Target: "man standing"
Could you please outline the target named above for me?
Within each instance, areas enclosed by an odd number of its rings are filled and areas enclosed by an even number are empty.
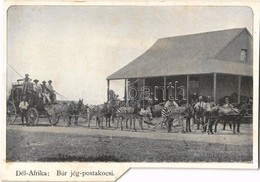
[[[19,106],[21,113],[21,117],[23,127],[24,125],[24,117],[26,121],[26,126],[28,126],[28,117],[27,112],[29,104],[26,102],[26,98],[27,97],[23,96],[22,100],[19,105]]]
[[[167,111],[166,112],[166,119],[165,123],[167,124],[168,130],[168,134],[171,130],[172,132],[171,128],[173,123],[174,118],[170,117],[172,116],[167,116],[168,113],[169,115],[171,111],[179,107],[177,103],[175,102],[173,97],[168,98],[170,99],[165,103],[165,106],[164,106]]]
[[[212,117],[212,108],[216,106],[216,105],[212,100],[211,96],[208,96],[207,99],[206,107],[205,116],[205,122],[207,125],[207,131],[209,135],[209,133],[213,134],[212,130],[212,126],[213,122],[211,121],[214,120],[210,117]]]
[[[151,93],[151,95],[148,99],[148,108],[149,108],[153,118],[154,116],[155,118],[154,105],[155,102],[153,93]]]
[[[203,97],[201,96],[199,96],[199,100],[198,103],[196,103],[194,107],[195,109],[195,117],[197,121],[197,127],[198,131],[200,127],[200,122],[202,125],[202,132],[205,132],[206,131],[206,127],[204,125],[204,115],[206,108],[206,104],[207,103],[203,102]]]
[[[23,86],[22,90],[25,94],[27,92],[30,86],[30,81],[29,74],[25,74],[25,78],[16,80],[19,81],[23,81]]]
[[[51,86],[52,82],[50,79],[48,82],[48,85],[46,87],[48,90],[49,91],[51,100],[54,102],[56,101],[56,97],[55,90],[54,91],[52,84]]]

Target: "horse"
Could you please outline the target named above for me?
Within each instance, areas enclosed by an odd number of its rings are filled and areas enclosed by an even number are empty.
[[[69,111],[70,114],[68,120],[69,118],[69,125],[71,125],[71,119],[73,115],[75,117],[75,121],[74,125],[78,126],[78,119],[80,115],[80,114],[84,107],[83,100],[84,99],[79,99],[79,101],[77,103],[72,101],[70,102],[71,108]]]
[[[99,128],[103,128],[103,121],[104,117],[109,118],[110,118],[110,115],[108,107],[109,107],[107,103],[103,103],[105,104],[95,105],[93,105],[89,106],[89,110],[88,119],[89,122],[88,127],[90,127],[90,123],[93,117],[96,117],[97,123],[99,127]]]
[[[61,117],[63,117],[64,123],[64,127],[67,123],[67,126],[71,126],[71,120],[73,116],[75,117],[75,121],[74,125],[76,126],[78,125],[78,121],[79,115],[82,110],[84,106],[83,101],[83,99],[79,99],[79,101],[77,102],[72,101],[64,102],[62,107],[60,109]]]
[[[217,130],[217,126],[219,122],[223,121],[224,127],[227,122],[232,122],[229,124],[232,124],[232,127],[229,128],[233,128],[233,134],[240,133],[240,123],[244,116],[246,115],[247,105],[246,103],[241,103],[243,104],[239,104],[236,108],[228,108],[228,109],[218,106],[214,109],[216,114],[217,118],[214,124],[215,126],[214,131],[216,134]]]
[[[104,119],[105,117],[106,123],[106,127],[111,127],[110,122],[113,110],[112,112],[112,108],[110,104],[108,103],[104,103],[103,112],[102,110],[103,114]]]
[[[132,131],[136,131],[135,124],[137,118],[138,120],[139,114],[139,113],[141,110],[141,106],[139,102],[137,101],[130,101],[129,106],[127,106],[119,107],[117,110],[117,115],[116,113],[117,121],[117,127],[115,128],[118,128],[119,120],[121,125],[121,130],[123,130],[123,125],[122,123],[125,119],[126,123],[126,127],[127,125],[127,121],[130,120],[130,128]],[[142,124],[142,120],[139,120],[139,125],[143,130]]]
[[[110,114],[111,114],[110,116],[113,124],[115,121],[115,119],[117,114],[117,110],[121,107],[125,106],[125,101],[123,100],[112,100],[108,102],[109,106]]]

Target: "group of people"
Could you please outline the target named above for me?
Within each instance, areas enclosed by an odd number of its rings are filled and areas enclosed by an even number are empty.
[[[189,109],[185,112],[188,112],[189,113],[185,114],[187,122],[188,124],[193,116],[193,118],[196,118],[197,122],[197,127],[198,131],[200,129],[200,125],[202,125],[202,132],[209,132],[211,122],[209,122],[209,120],[211,117],[212,110],[216,105],[211,96],[208,96],[207,98],[207,102],[204,102],[202,96],[199,96],[198,101],[194,100],[191,101],[191,104],[188,104],[187,108]],[[165,104],[164,107],[167,108],[177,108],[179,107],[177,103],[174,100],[174,98],[170,98]],[[230,104],[229,97],[225,98],[225,102],[223,106],[224,109],[229,109],[234,107],[232,106],[234,105]],[[174,118],[169,117],[167,118],[166,119],[167,126],[168,128],[168,132],[172,131],[171,130],[171,128]],[[196,114],[194,115],[194,110]],[[188,130],[190,131],[190,127]]]
[[[27,98],[28,94],[34,94],[38,99],[42,99],[42,100],[44,104],[56,102],[56,96],[54,88],[53,90],[52,82],[53,81],[49,80],[47,85],[46,86],[46,81],[42,81],[42,84],[39,84],[39,80],[37,79],[33,80],[33,83],[29,77],[29,74],[25,74],[25,78],[23,79],[17,80],[19,81],[23,81],[23,83],[22,92],[24,93],[22,97],[22,101],[19,104],[19,108],[21,112],[21,116],[22,124],[24,123],[24,118],[26,121],[26,125],[28,125],[28,114],[27,114],[29,106],[28,100]]]
[[[42,81],[42,84],[39,84],[39,80],[37,79],[33,80],[33,82],[32,83],[30,77],[29,79],[29,74],[25,74],[25,78],[23,79],[17,80],[19,81],[23,81],[23,86],[22,90],[25,94],[26,96],[28,92],[30,95],[33,91],[33,94],[35,94],[37,98],[42,99],[44,104],[50,103],[52,102],[56,102],[56,96],[55,91],[52,85],[52,80],[49,80],[47,85],[46,82],[47,81]]]

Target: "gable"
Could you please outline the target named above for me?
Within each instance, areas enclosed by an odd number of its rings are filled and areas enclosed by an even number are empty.
[[[245,28],[241,33],[228,44],[223,50],[218,53],[215,59],[227,61],[233,61],[248,64],[252,65],[253,63],[253,41],[251,36]],[[243,62],[242,60],[241,62],[241,50],[247,50],[247,61]]]

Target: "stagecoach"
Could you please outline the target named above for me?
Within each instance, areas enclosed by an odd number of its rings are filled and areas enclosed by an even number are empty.
[[[24,84],[19,81],[16,82],[18,83],[13,84],[11,90],[9,97],[8,95],[6,111],[7,117],[7,124],[14,124],[16,120],[20,115],[20,112],[19,105],[22,100],[23,95],[24,97],[25,95],[29,104],[28,113],[28,120],[29,124],[34,126],[38,124],[39,120],[39,118],[48,118],[49,121],[51,125],[56,125],[59,121],[60,115],[55,112],[51,112],[52,105],[54,105],[53,103],[51,104],[44,104],[42,100],[37,97],[35,93],[34,94],[32,90],[30,90],[25,93],[23,91],[23,85]]]

